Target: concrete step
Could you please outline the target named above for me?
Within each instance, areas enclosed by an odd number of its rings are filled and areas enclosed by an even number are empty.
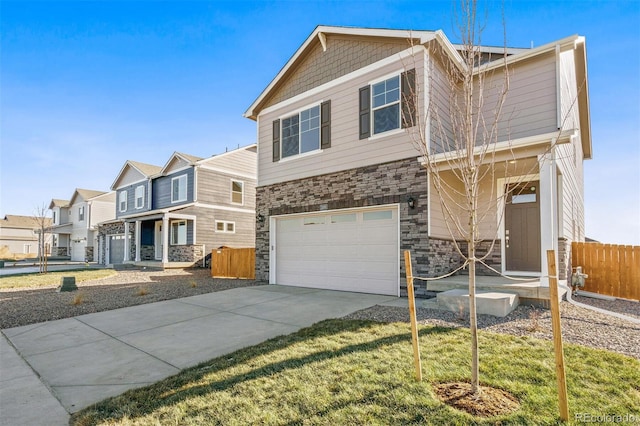
[[[504,317],[514,310],[519,304],[519,299],[518,294],[492,291],[478,291],[476,294],[476,310],[478,314],[486,314],[500,317]],[[437,297],[437,303],[444,309],[454,312],[458,312],[462,310],[469,312],[469,291],[461,289],[454,289],[439,293]]]

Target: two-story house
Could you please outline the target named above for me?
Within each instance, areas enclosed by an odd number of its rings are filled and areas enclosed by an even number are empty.
[[[453,46],[441,31],[412,31],[318,26],[244,114],[258,124],[258,157],[256,277],[277,284],[395,295],[405,294],[402,251],[411,249],[415,276],[435,276],[452,271],[462,263],[453,243],[462,237],[448,233],[447,218],[429,181],[422,151],[416,147],[415,132],[424,132],[424,141],[435,141],[437,123],[426,113],[434,102],[445,104],[458,95],[446,79],[447,68],[461,65],[460,46]],[[570,266],[568,248],[571,241],[584,239],[583,160],[592,157],[584,37],[574,36],[532,49],[482,48],[488,62],[481,66],[491,70],[487,88],[500,84],[505,65],[509,68],[510,82],[494,158],[523,167],[509,169],[512,174],[488,173],[481,192],[484,201],[496,201],[514,181],[527,189],[496,207],[479,228],[482,240],[497,240],[489,259],[499,272],[539,277],[545,286],[547,248],[557,250],[561,274]],[[451,187],[460,186],[456,176],[443,163],[442,175]],[[426,119],[420,129],[416,124],[416,112]],[[416,282],[418,293],[426,291],[425,282]],[[515,218],[505,226],[504,217]],[[443,124],[451,130],[452,122]]]
[[[40,228],[43,224],[47,229],[51,224],[50,218],[44,218],[31,216],[11,215],[5,215],[0,221],[0,249],[3,255],[27,255],[23,257],[34,257],[40,255],[39,236]],[[49,254],[51,243],[51,234],[45,231],[44,238],[45,251]]]
[[[52,212],[52,221],[51,232],[53,236],[52,256],[69,256],[72,261],[94,261],[98,249],[97,238],[98,223],[114,218],[115,193],[82,189],[76,189],[70,200],[53,199],[48,207]]]
[[[185,267],[203,264],[206,255],[214,249],[222,246],[240,248],[253,247],[255,240],[255,201],[256,145],[249,146],[206,158],[175,152],[162,167],[127,160],[111,187],[116,192],[115,219],[101,224],[101,245],[104,249],[100,262],[106,264],[134,263],[160,267]]]

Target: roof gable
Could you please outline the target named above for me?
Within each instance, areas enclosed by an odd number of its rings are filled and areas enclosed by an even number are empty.
[[[178,152],[174,152],[159,174],[165,175],[169,174],[174,171],[187,167],[196,165],[198,161],[202,160],[202,158],[195,156]]]
[[[82,189],[77,188],[75,191],[69,203],[71,205],[81,202],[86,201],[92,198],[105,194],[105,192],[101,191]]]
[[[52,199],[52,200],[49,205],[49,209],[52,209],[56,207],[64,208],[69,206],[69,200],[56,199]]]
[[[146,179],[148,179],[157,174],[162,170],[162,167],[144,163],[129,160],[127,160],[111,186],[112,191],[116,189],[124,184],[128,184]]]

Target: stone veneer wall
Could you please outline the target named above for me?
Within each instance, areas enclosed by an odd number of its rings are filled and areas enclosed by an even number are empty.
[[[403,259],[403,250],[411,250],[414,276],[431,277],[451,271],[461,264],[460,258],[453,248],[452,241],[428,239],[427,212],[428,203],[427,171],[413,158],[286,182],[257,188],[256,214],[264,216],[265,220],[257,223],[256,236],[256,280],[269,281],[269,216],[340,209],[367,207],[391,204],[399,204],[400,218],[400,249],[399,258]],[[401,280],[401,294],[406,296],[406,287],[404,261],[400,261]],[[416,296],[427,294],[425,281],[415,281]],[[408,196],[414,197],[416,208],[410,209],[407,204]]]
[[[65,257],[68,256],[68,248],[66,247],[53,247],[52,250],[51,255],[54,256],[61,256]]]
[[[141,245],[140,255],[141,257],[141,261],[151,261],[155,260],[155,246],[151,245]]]
[[[94,247],[90,246],[92,247],[85,247],[85,260],[88,262],[93,262],[94,260]]]
[[[193,266],[201,266],[204,255],[204,245],[176,245],[174,246],[170,246],[168,253],[169,262],[192,262],[196,264]]]
[[[558,241],[558,268],[557,266],[558,278],[560,280],[566,280],[570,278],[572,274],[571,242],[565,238],[559,238]]]

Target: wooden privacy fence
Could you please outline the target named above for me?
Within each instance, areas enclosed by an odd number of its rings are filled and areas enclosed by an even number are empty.
[[[582,266],[584,273],[588,274],[585,284],[584,290],[600,294],[629,299],[640,300],[640,246],[629,246],[594,243],[586,243],[572,242],[572,267]]]
[[[230,248],[212,249],[211,264],[211,273],[212,277],[225,278],[236,278],[255,279],[255,248],[244,248],[238,249]]]

